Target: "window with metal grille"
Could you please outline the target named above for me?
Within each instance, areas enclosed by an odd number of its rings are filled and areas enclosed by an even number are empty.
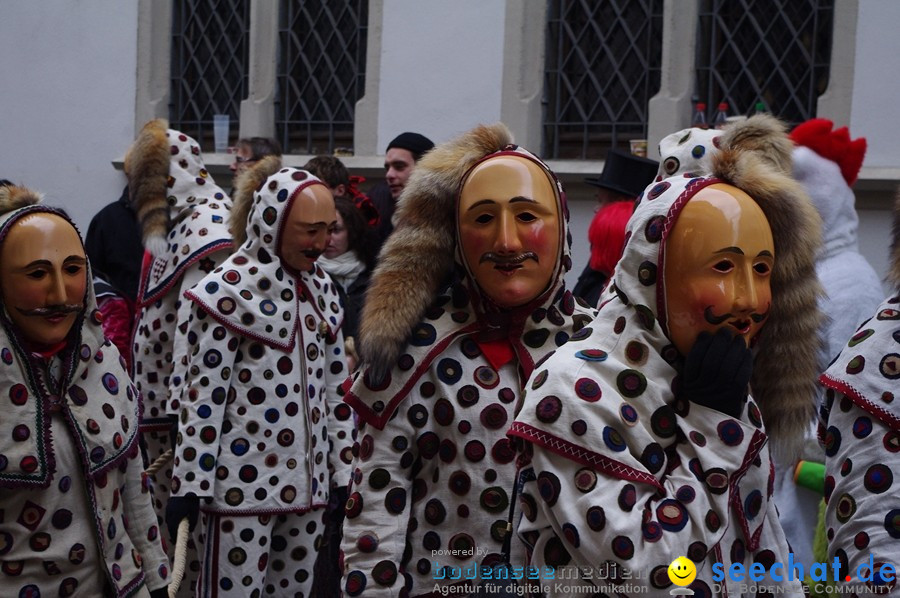
[[[213,114],[229,114],[230,140],[236,140],[239,123],[240,103],[248,94],[249,18],[249,3],[242,0],[173,0],[172,24],[171,87],[169,111],[170,126],[195,138],[204,150],[213,151]]]
[[[707,103],[710,119],[721,101],[727,102],[730,115],[747,114],[761,101],[767,110],[793,125],[815,117],[818,97],[826,90],[829,77],[835,0],[702,0],[700,4],[696,75],[697,98]]]
[[[281,6],[276,111],[276,134],[286,153],[303,154],[330,154],[336,152],[352,152],[355,105],[364,92],[368,9],[368,0],[304,0],[282,2]]]
[[[662,40],[662,18],[663,0],[550,0],[548,7],[544,100],[544,157],[559,159],[602,159],[610,147],[628,148],[628,139],[646,138],[648,101],[660,89]]]

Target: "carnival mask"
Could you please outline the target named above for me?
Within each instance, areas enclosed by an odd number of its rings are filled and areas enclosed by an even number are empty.
[[[547,174],[534,162],[524,157],[501,155],[484,161],[474,168],[462,187],[458,207],[459,236],[463,258],[469,271],[483,292],[501,307],[510,308],[529,303],[547,289],[559,259],[560,249],[560,214],[553,186]]]
[[[687,356],[701,330],[712,332],[726,326],[751,346],[768,316],[772,301],[770,279],[775,260],[773,236],[768,222],[762,210],[751,197],[738,188],[724,184],[714,184],[699,191],[682,209],[667,239],[665,249],[665,294],[668,335],[680,353]]]
[[[324,251],[328,243],[330,231],[336,226],[336,212],[332,192],[324,184],[316,183],[302,187],[290,207],[280,232],[279,257],[291,269],[302,272],[311,270],[316,260]]]
[[[12,322],[24,339],[36,345],[53,346],[65,340],[79,313],[83,311],[87,282],[87,260],[80,237],[74,227],[61,216],[50,213],[35,213],[23,217],[11,226],[0,248],[0,289],[6,310]]]

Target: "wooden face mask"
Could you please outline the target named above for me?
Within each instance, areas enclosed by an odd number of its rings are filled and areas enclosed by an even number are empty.
[[[324,184],[311,184],[301,189],[284,217],[285,221],[281,231],[279,246],[279,255],[283,262],[296,271],[309,271],[318,257],[324,252],[329,240],[330,231],[335,227],[336,213],[332,192]]]
[[[56,214],[40,212],[24,216],[11,227],[0,248],[0,292],[11,321],[26,340],[37,345],[52,346],[65,340],[79,313],[83,311],[87,280],[87,259],[78,233],[68,221]]]
[[[775,259],[772,232],[763,211],[749,195],[737,188],[726,184],[715,184],[702,189],[684,205],[666,242],[665,251],[665,304],[669,337],[682,355],[687,355],[701,330],[712,332],[722,327],[730,327],[733,333],[743,337],[750,347],[769,314],[772,300],[770,278]]]
[[[534,161],[518,156],[502,155],[486,160],[474,168],[462,187],[458,205],[458,218],[461,253],[467,268],[483,292],[500,307],[509,308],[524,305],[539,296],[549,285],[558,262],[561,248],[560,229],[560,215],[552,183],[545,172]]]

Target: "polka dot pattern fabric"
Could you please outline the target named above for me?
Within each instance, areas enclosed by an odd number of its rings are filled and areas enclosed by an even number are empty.
[[[75,323],[78,333],[70,337],[69,345],[53,358],[53,375],[43,359],[26,355],[4,310],[0,318],[0,408],[3,414],[0,438],[0,583],[8,595],[37,596],[101,595],[106,578],[113,584],[114,596],[131,595],[145,583],[154,589],[168,584],[168,561],[160,543],[159,530],[141,474],[143,466],[138,449],[139,396],[126,371],[125,362],[114,345],[105,338],[92,286],[88,285],[83,316]],[[36,205],[0,216],[0,244],[10,225],[22,217],[37,212],[55,212]],[[87,280],[92,280],[88,265]]]
[[[710,159],[720,148],[720,141],[723,131],[714,129],[687,128],[665,136],[659,143],[659,151],[661,158],[657,181],[676,176],[693,177],[708,175],[711,171]]]
[[[826,461],[825,497],[826,501],[826,530],[830,560],[837,558],[842,568],[841,574],[856,577],[857,567],[862,566],[868,572],[868,561],[871,554],[877,572],[883,563],[894,563],[900,547],[900,495],[897,490],[900,479],[900,461],[895,457],[900,450],[900,412],[896,400],[900,383],[900,295],[895,295],[881,304],[872,318],[862,324],[820,380],[826,391],[820,419],[820,442],[825,449]],[[886,584],[892,589],[897,582],[893,581]]]
[[[283,269],[276,253],[280,225],[300,187],[319,181],[304,171],[286,168],[271,176],[255,196],[248,224],[248,241],[217,269],[185,294],[192,304],[186,332],[189,360],[180,401],[179,434],[172,485],[174,496],[191,492],[208,499],[206,509],[231,514],[294,512],[326,505],[332,485],[345,485],[349,477],[352,424],[350,409],[340,401],[336,388],[347,375],[340,325],[344,314],[333,282],[320,268],[294,275]],[[273,305],[276,313],[267,313]]]
[[[383,380],[373,380],[368,370],[353,375],[345,399],[361,418],[343,534],[343,590],[346,596],[374,596],[423,595],[439,585],[453,584],[444,568],[478,564],[489,566],[498,562],[506,528],[515,473],[515,451],[506,433],[520,403],[525,372],[579,331],[595,313],[564,289],[562,275],[570,265],[568,244],[564,243],[549,289],[528,306],[506,312],[495,307],[466,273],[457,250],[456,262],[463,281],[435,299],[394,366]],[[497,339],[484,333],[497,330],[501,321],[507,336],[500,335],[512,348],[513,360],[494,367],[479,343]],[[563,226],[560,239],[566,239],[567,215],[561,188],[555,184]],[[512,542],[513,562],[524,562],[520,544]],[[499,153],[515,153],[539,161],[519,148],[510,147]]]
[[[667,337],[661,315],[665,313],[663,280],[656,274],[664,272],[666,238],[684,204],[700,189],[718,180],[683,176],[657,181],[645,190],[627,227],[625,252],[607,289],[601,297],[598,317],[538,367],[527,384],[524,402],[508,433],[526,441],[523,462],[522,518],[517,532],[527,547],[531,565],[598,567],[598,555],[639,576],[660,596],[673,587],[664,570],[675,556],[684,554],[697,563],[698,575],[690,587],[702,595],[713,587],[711,566],[714,561],[749,565],[766,552],[786,557],[788,548],[771,501],[771,467],[766,435],[754,401],[750,399],[739,419],[674,396],[681,359]],[[786,581],[785,591],[803,592]]]
[[[166,254],[155,259],[143,271],[138,300],[139,306],[151,304],[167,293],[178,282],[186,268],[217,249],[230,249],[231,237],[227,229],[228,214],[231,208],[231,199],[215,182],[203,163],[199,145],[194,139],[178,131],[170,129],[165,133],[170,145],[170,157],[168,178],[165,191],[171,225],[166,241],[168,245]]]

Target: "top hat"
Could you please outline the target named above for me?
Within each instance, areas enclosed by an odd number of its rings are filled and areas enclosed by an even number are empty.
[[[603,169],[599,177],[590,177],[584,179],[587,184],[598,187],[607,189],[633,197],[637,197],[655,178],[659,165],[656,161],[641,157],[616,149],[610,149],[607,154]]]

